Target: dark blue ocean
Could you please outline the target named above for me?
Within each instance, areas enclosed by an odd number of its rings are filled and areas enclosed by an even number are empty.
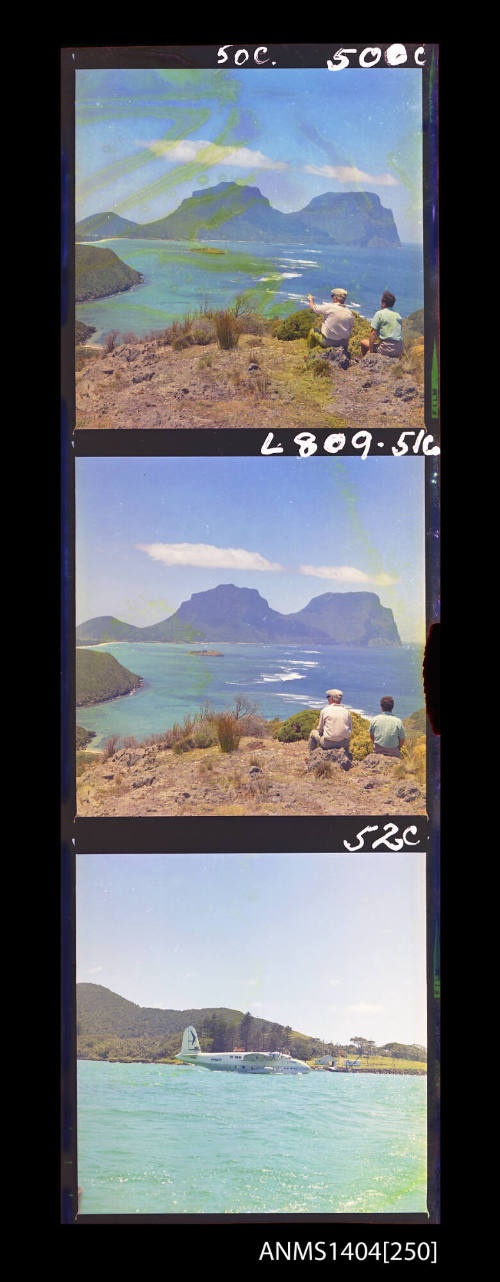
[[[82,1213],[389,1213],[426,1212],[426,1077],[314,1072],[305,1075],[248,1077],[180,1066],[80,1061],[78,1065],[78,1183],[82,1190],[80,1208]]]
[[[144,276],[144,283],[124,293],[76,306],[76,317],[97,329],[91,340],[97,343],[104,333],[115,330],[120,334],[133,332],[139,337],[150,331],[162,329],[169,321],[208,304],[212,308],[223,308],[233,303],[237,295],[247,294],[255,309],[268,314],[278,311],[287,314],[306,304],[306,296],[310,291],[317,302],[329,301],[332,288],[338,285],[348,290],[347,305],[360,315],[370,318],[379,307],[381,293],[388,288],[396,295],[398,310],[403,317],[424,306],[422,247],[416,243],[389,248],[314,247],[310,245],[264,245],[212,240],[210,244],[225,251],[219,256],[193,252],[193,242],[130,240],[124,238],[99,242],[111,249],[125,262]]]
[[[326,702],[326,689],[333,687],[343,689],[345,705],[370,718],[378,712],[381,695],[390,694],[395,698],[395,711],[402,719],[424,706],[422,675],[423,648],[414,644],[400,647],[361,648],[328,646],[315,648],[216,642],[206,640],[195,646],[188,644],[110,643],[94,648],[108,650],[126,668],[144,678],[146,686],[130,695],[77,711],[77,724],[96,732],[93,748],[112,734],[133,735],[138,739],[161,732],[199,710],[201,704],[208,700],[215,711],[230,708],[236,695],[243,694],[258,705],[258,712],[268,719],[279,717],[283,719],[304,708],[321,708]],[[216,648],[222,657],[209,656],[203,657],[189,653],[191,648]]]

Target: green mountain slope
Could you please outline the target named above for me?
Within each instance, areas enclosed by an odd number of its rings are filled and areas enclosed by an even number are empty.
[[[205,190],[196,190],[172,213],[146,224],[131,223],[106,213],[92,215],[76,225],[77,239],[98,239],[105,235],[149,239],[219,239],[268,242],[305,243],[313,237],[318,244],[330,243],[360,246],[389,246],[401,244],[391,210],[383,207],[378,196],[369,192],[327,193],[315,198],[302,210],[284,213],[274,208],[258,188],[231,182],[223,182]]]
[[[75,299],[78,303],[124,291],[141,282],[143,278],[141,274],[123,262],[112,250],[91,245],[77,245],[75,253]]]
[[[382,606],[376,593],[327,593],[315,598],[302,610],[290,615],[284,615],[272,609],[256,589],[239,588],[232,584],[224,584],[204,592],[195,593],[170,617],[148,627],[136,628],[106,616],[89,620],[78,626],[76,633],[78,642],[117,639],[151,642],[190,641],[196,640],[298,643],[313,641],[321,644],[356,645],[402,645],[391,609]]]
[[[105,652],[100,653],[88,650],[76,650],[76,706],[85,706],[127,694],[141,686],[142,678],[126,669],[111,655]]]

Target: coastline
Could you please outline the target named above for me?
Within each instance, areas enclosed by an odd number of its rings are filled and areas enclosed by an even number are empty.
[[[77,1062],[84,1062],[132,1064],[151,1064],[187,1068],[194,1068],[198,1065],[186,1063],[182,1064],[174,1058],[125,1058],[115,1057],[111,1058],[100,1056],[81,1055],[77,1052]],[[352,1074],[400,1076],[427,1076],[427,1065],[425,1068],[397,1069],[390,1068],[384,1069],[371,1069],[367,1068],[349,1069],[341,1068],[331,1070],[334,1073],[339,1075]],[[304,1061],[311,1072],[329,1072],[331,1071]]]

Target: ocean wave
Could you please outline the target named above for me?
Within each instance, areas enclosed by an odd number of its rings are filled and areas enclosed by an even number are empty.
[[[296,277],[300,277],[304,274],[300,272],[286,272],[286,271],[282,273],[282,275],[283,279],[287,279]]]
[[[262,674],[261,678],[257,680],[257,684],[276,682],[274,681],[287,682],[293,680],[300,680],[305,679],[306,674],[303,674],[293,671],[286,673],[281,672],[273,674]]]
[[[316,262],[308,260],[301,260],[293,258],[286,259],[285,256],[283,256],[285,264],[295,265],[300,266],[312,266],[316,267],[320,265]]]
[[[308,707],[317,708],[322,700],[318,697],[288,693],[284,693],[279,696],[285,701],[290,701],[303,704]]]

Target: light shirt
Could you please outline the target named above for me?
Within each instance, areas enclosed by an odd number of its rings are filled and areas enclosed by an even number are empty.
[[[340,740],[349,738],[352,731],[352,721],[350,713],[343,705],[331,703],[322,709],[318,726],[319,734],[324,736],[325,739],[332,740]]]
[[[376,332],[380,339],[389,339],[397,341],[402,341],[402,319],[400,315],[389,308],[382,308],[375,313],[371,322],[371,326]]]
[[[401,720],[392,714],[385,713],[381,713],[373,719],[370,725],[370,734],[373,734],[375,743],[381,747],[394,749],[399,747],[405,740],[405,731]]]
[[[354,323],[354,316],[345,305],[340,305],[336,303],[328,303],[321,305],[314,305],[312,310],[317,314],[325,317],[320,331],[327,340],[332,341],[348,340]]]

